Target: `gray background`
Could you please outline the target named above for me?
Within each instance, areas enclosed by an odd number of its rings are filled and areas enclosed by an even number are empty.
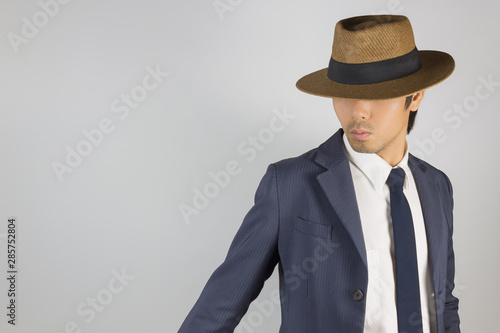
[[[455,191],[455,222],[456,279],[463,332],[497,332],[499,256],[498,136],[500,85],[486,89],[480,78],[500,82],[498,13],[500,6],[496,1],[446,1],[408,0],[339,2],[335,1],[270,1],[220,0],[226,10],[218,14],[213,1],[91,1],[75,0],[54,7],[54,1],[46,0],[50,17],[37,1],[0,1],[0,38],[1,173],[0,276],[5,276],[7,218],[14,215],[18,220],[18,288],[16,328],[6,324],[7,279],[0,279],[0,332],[175,332],[194,303],[210,275],[221,262],[236,231],[253,202],[254,192],[269,163],[302,153],[319,145],[340,127],[329,99],[303,94],[294,87],[297,78],[328,65],[335,22],[349,16],[380,13],[405,14],[411,19],[418,49],[440,49],[453,55],[458,67],[449,79],[426,92],[413,133],[408,137],[411,150],[450,175]],[[243,320],[238,332],[277,332],[281,318],[278,305],[269,306],[278,285],[274,274]],[[241,170],[186,222],[179,210],[182,204],[193,206],[194,193],[213,181],[209,172],[218,172],[234,159]],[[86,138],[81,131],[96,129],[105,118],[114,126],[70,172],[58,179],[53,167],[54,162],[66,164],[67,147],[74,149]],[[148,67],[168,73],[123,120],[111,107],[123,94],[138,93]],[[296,117],[251,155],[240,150],[250,148],[248,138],[262,133],[276,113],[285,110]],[[37,19],[40,27],[16,47],[11,41],[13,34],[23,37],[23,26]],[[439,142],[432,139],[435,130],[442,132]],[[124,272],[127,277],[123,283],[114,276]],[[466,110],[460,114],[453,110],[454,105]]]

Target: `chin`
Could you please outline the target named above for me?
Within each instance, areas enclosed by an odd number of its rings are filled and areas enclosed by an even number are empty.
[[[360,141],[354,140],[355,141],[350,141],[351,147],[352,147],[354,151],[361,153],[373,153],[375,152],[372,147],[367,146],[365,142],[364,141]]]

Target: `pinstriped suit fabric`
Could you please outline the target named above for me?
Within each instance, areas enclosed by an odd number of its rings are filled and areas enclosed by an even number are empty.
[[[358,209],[348,162],[342,142],[343,131],[339,130],[322,145],[298,157],[283,160],[269,165],[256,191],[254,204],[245,217],[231,245],[225,260],[213,273],[179,331],[183,333],[232,333],[277,265],[279,269],[282,323],[279,333],[363,333],[366,295],[361,299],[352,296],[357,291],[366,292],[368,277],[366,263],[366,255]],[[440,171],[410,155],[409,163],[414,175],[422,205],[428,236],[429,248],[436,298],[438,332],[459,332],[458,300],[451,295],[454,276],[453,252],[451,245],[453,200],[450,183],[446,176]]]

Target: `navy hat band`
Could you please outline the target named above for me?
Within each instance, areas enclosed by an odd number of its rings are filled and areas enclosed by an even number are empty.
[[[415,47],[412,51],[404,55],[395,58],[367,63],[353,64],[337,62],[331,57],[327,74],[329,79],[337,83],[352,85],[359,85],[379,83],[405,77],[418,71],[422,66],[417,48]]]

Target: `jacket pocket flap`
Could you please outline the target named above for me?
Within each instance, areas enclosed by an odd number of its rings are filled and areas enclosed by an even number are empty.
[[[300,217],[296,216],[294,223],[294,229],[304,234],[316,237],[326,238],[330,239],[332,236],[332,231],[333,227],[329,225],[320,224],[313,222],[308,221]]]

